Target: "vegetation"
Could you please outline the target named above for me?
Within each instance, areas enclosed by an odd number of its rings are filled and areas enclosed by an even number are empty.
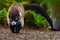
[[[13,3],[15,2],[19,2],[19,3],[23,4],[36,3],[40,5],[47,13],[50,17],[50,14],[51,10],[49,9],[54,8],[55,4],[56,5],[60,6],[59,4],[60,2],[59,0],[37,0],[39,1],[35,0],[0,0],[0,24],[5,24],[6,23],[6,19],[9,6]],[[48,23],[45,18],[37,13],[33,10],[28,10],[24,13],[26,13],[25,17],[25,21],[31,24],[34,24],[39,27],[42,25],[47,25]],[[53,5],[54,5],[54,6],[53,7]],[[60,7],[59,6],[59,8],[60,8]]]

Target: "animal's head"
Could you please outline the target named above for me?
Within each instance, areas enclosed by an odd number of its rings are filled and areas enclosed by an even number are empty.
[[[12,25],[16,25],[20,18],[19,11],[16,9],[14,9],[9,12],[9,16],[10,24]]]
[[[7,19],[8,25],[12,24],[13,25],[17,25],[15,24],[20,23],[23,28],[24,24],[24,17],[25,13],[24,15],[25,11],[24,8],[21,4],[17,3],[14,3],[9,7],[8,12]]]

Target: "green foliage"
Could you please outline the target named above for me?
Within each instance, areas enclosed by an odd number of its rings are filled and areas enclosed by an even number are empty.
[[[0,0],[0,10],[3,10],[3,8],[9,9],[7,8],[14,2],[16,1],[14,0]]]
[[[42,2],[41,2],[40,6],[44,9],[49,16],[50,16],[50,12],[51,10],[50,5],[45,3],[45,1],[44,1]]]
[[[59,5],[60,4],[60,0],[45,0],[46,3],[50,5]]]
[[[31,2],[29,1],[23,1],[19,3],[23,4],[29,4]]]
[[[26,21],[26,22],[31,23],[33,26],[33,22],[36,26],[40,27],[39,26],[43,25],[47,25],[48,23],[44,17],[34,11],[29,10],[27,11],[26,12],[26,17],[25,15]]]
[[[30,0],[31,3],[35,3],[39,4],[45,0],[37,0],[39,1],[35,0]]]
[[[4,7],[3,10],[0,11],[0,24],[5,24],[6,23],[7,15],[7,11]]]

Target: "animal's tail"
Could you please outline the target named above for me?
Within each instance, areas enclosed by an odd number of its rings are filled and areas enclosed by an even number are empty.
[[[25,9],[26,10],[33,9],[37,10],[35,11],[39,13],[43,16],[44,16],[49,23],[51,27],[52,28],[53,28],[53,24],[51,19],[41,7],[37,4],[25,4],[27,5],[23,5]]]

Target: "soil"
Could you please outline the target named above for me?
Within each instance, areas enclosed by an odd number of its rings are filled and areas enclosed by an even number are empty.
[[[34,28],[31,28],[31,26],[25,24],[25,26],[21,29],[19,33],[15,34],[16,33],[11,33],[11,32],[8,26],[4,27],[3,25],[0,25],[0,40],[60,40],[60,32],[58,31],[49,31],[51,30],[47,31],[43,29],[45,29],[45,27],[42,27],[38,29]],[[33,26],[32,25],[32,27],[33,27]]]

